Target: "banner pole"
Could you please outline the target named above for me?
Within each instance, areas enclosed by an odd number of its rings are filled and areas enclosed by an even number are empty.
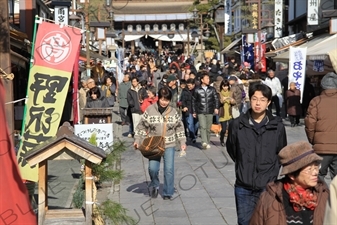
[[[26,84],[29,84],[31,72],[31,68],[33,67],[34,63],[34,53],[36,36],[37,26],[37,20],[39,17],[37,14],[35,17],[34,24],[33,37],[32,44],[31,57],[30,61],[30,65],[29,70],[30,68],[28,79],[28,83]],[[28,92],[29,88],[27,85],[26,96],[25,105],[23,115],[22,125],[21,132],[21,136],[23,135],[25,126],[25,122],[27,108],[26,104],[28,99]],[[20,146],[22,144],[21,142]]]

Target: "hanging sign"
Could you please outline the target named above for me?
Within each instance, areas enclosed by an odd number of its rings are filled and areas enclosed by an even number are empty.
[[[32,150],[36,146],[55,136],[57,132],[62,115],[66,97],[68,91],[71,75],[76,58],[81,38],[80,32],[76,32],[71,28],[45,22],[41,22],[38,29],[34,49],[34,60],[33,65],[30,70],[28,85],[28,100],[26,104],[22,140],[17,157],[21,174],[24,179],[37,182],[38,178],[38,171],[36,166],[30,168],[25,159],[26,153]]]
[[[302,101],[303,93],[304,89],[305,75],[306,65],[306,61],[307,47],[302,48],[292,47],[292,45],[289,49],[289,85],[291,81],[292,82],[295,82],[296,88],[300,90],[301,92],[301,103]]]

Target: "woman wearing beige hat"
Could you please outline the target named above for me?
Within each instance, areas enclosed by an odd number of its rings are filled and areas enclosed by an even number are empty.
[[[318,175],[320,164],[322,158],[315,154],[310,144],[305,141],[301,141],[289,145],[283,148],[278,155],[283,168],[281,174],[286,176],[281,179],[267,184],[266,191],[261,195],[250,222],[250,225],[296,225],[300,224],[307,225],[322,225],[327,201],[329,196],[329,190],[325,183],[318,179]]]

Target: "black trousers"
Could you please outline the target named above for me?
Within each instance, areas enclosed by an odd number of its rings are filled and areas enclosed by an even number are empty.
[[[319,177],[323,182],[324,180],[324,178],[327,174],[329,169],[331,176],[331,181],[337,174],[337,154],[320,154],[319,156],[323,157],[323,159],[321,163],[321,167],[319,171]]]
[[[280,116],[280,108],[279,99],[277,95],[276,95],[272,97],[270,105],[268,107],[270,112],[272,112],[272,106],[273,102],[275,104],[276,114],[278,116]]]
[[[127,112],[128,108],[126,107],[119,107],[120,117],[121,117],[121,121],[125,123],[128,122],[130,122],[129,115],[128,117]]]
[[[220,139],[221,142],[224,142],[224,138],[227,128],[227,127],[231,121],[232,120],[230,120],[226,121],[220,122],[221,126]]]

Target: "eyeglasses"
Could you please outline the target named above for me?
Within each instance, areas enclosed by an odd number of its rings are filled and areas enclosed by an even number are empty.
[[[312,174],[314,171],[319,172],[320,167],[321,169],[321,164],[319,163],[314,163],[316,164],[307,167],[306,169],[302,170],[304,173],[308,174]]]
[[[259,101],[261,103],[265,103],[269,100],[265,98],[263,98],[259,99],[254,97],[252,99],[251,97],[251,102],[258,102]]]

